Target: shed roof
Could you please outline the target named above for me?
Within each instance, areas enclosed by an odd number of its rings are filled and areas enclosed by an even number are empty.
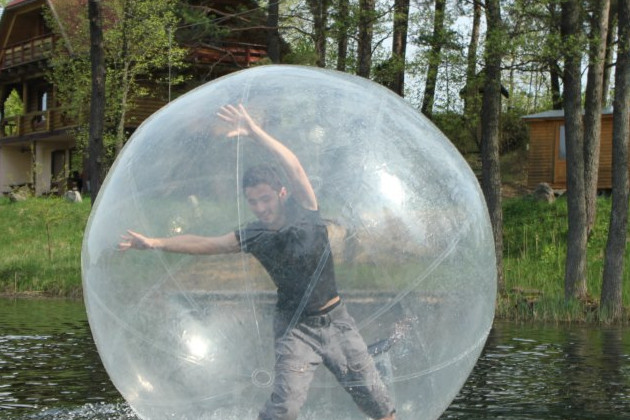
[[[550,110],[534,114],[526,115],[520,118],[528,120],[541,119],[560,119],[564,118],[564,110]],[[612,114],[613,110],[612,107],[607,107],[602,109],[602,115]]]

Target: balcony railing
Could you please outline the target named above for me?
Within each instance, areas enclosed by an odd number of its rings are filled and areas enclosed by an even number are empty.
[[[88,115],[73,117],[69,115],[67,107],[58,107],[43,111],[34,111],[18,115],[0,119],[0,141],[5,140],[10,141],[22,136],[27,136],[33,134],[41,134],[52,133],[76,127],[80,124],[87,121]],[[145,119],[154,112],[165,105],[165,101],[152,98],[141,98],[136,100],[134,108],[127,113],[127,120],[125,125],[127,128],[134,129]]]
[[[57,108],[44,111],[39,111],[5,118],[0,121],[0,140],[4,138],[11,138],[33,134],[44,133],[70,128],[77,125],[76,121],[68,117],[62,109]]]
[[[267,53],[265,45],[241,43],[228,41],[225,41],[215,45],[205,45],[192,48],[191,57],[197,62],[203,64],[214,64],[218,63],[230,65],[234,65],[238,67],[247,67],[265,57]]]
[[[30,40],[12,45],[2,50],[2,55],[0,63],[0,69],[5,69],[43,59],[50,55],[53,50],[55,40],[53,35],[49,34],[30,39]]]

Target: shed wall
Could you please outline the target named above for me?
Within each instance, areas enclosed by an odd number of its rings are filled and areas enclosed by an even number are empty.
[[[563,119],[542,119],[527,121],[529,125],[530,138],[528,164],[528,188],[532,189],[542,182],[548,183],[555,189],[566,189],[566,182],[553,180],[566,180],[566,170],[564,165],[557,165],[557,151],[560,127],[565,123]],[[605,114],[602,118],[599,165],[598,172],[598,189],[612,189],[612,117]],[[554,171],[562,171],[562,175],[554,177]]]
[[[529,123],[530,137],[528,167],[528,188],[535,188],[539,183],[546,182],[553,186],[554,157],[557,133],[560,123],[556,121],[542,120],[544,121],[533,121]]]

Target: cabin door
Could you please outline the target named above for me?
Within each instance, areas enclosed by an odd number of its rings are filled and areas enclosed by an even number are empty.
[[[65,192],[65,183],[66,158],[66,154],[65,150],[58,150],[52,152],[51,159],[51,187],[59,193]]]
[[[560,125],[556,133],[555,149],[554,154],[554,167],[553,180],[554,184],[561,184],[565,186],[567,181],[566,174],[566,148],[565,127],[564,125]]]

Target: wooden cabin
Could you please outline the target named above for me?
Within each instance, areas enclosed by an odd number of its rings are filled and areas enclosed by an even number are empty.
[[[55,99],[55,90],[45,76],[49,63],[48,58],[57,43],[69,44],[59,33],[66,35],[79,26],[72,20],[76,13],[86,13],[86,0],[11,0],[5,7],[0,18],[0,195],[22,186],[28,186],[38,195],[54,192],[63,193],[73,181],[87,186],[79,174],[82,169],[73,166],[79,159],[72,159],[77,150],[73,130],[78,124],[64,114],[64,105]],[[189,83],[182,89],[189,90],[209,80],[252,65],[266,56],[266,48],[264,44],[265,31],[237,30],[233,35],[188,46],[191,78],[196,83]],[[128,115],[125,130],[131,133],[150,115],[169,101],[169,94],[156,88],[151,98],[145,98],[138,102]],[[211,4],[213,12],[229,14],[234,7],[252,7],[252,0],[218,0]],[[51,11],[60,30],[49,28],[43,14],[47,9]],[[8,101],[13,101],[12,114],[8,114]],[[22,111],[15,112],[15,102]],[[173,97],[185,92],[177,90]]]
[[[528,188],[533,189],[541,183],[547,183],[555,190],[565,190],[567,181],[566,174],[566,148],[564,118],[564,110],[551,110],[522,117],[529,127],[528,177],[527,182]],[[608,190],[612,188],[612,108],[607,108],[602,111],[600,154],[598,177],[598,190]]]

